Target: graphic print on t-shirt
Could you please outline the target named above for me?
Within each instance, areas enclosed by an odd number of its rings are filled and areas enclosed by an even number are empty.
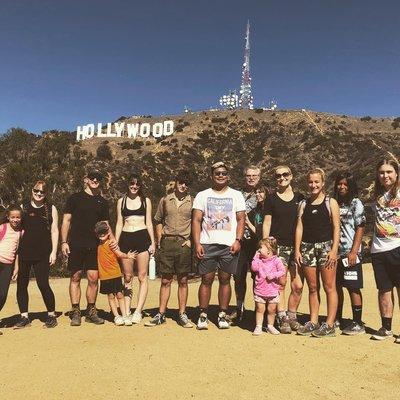
[[[400,200],[398,197],[394,198],[388,198],[390,197],[386,194],[380,198],[376,207],[376,213],[375,228],[376,236],[380,238],[400,238]]]
[[[223,198],[207,197],[207,231],[218,230],[223,230],[230,231],[232,227],[233,213],[233,198]]]

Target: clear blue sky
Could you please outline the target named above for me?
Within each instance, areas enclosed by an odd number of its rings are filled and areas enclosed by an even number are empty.
[[[400,116],[400,30],[399,26],[400,4],[399,0],[286,0],[201,0],[148,0],[144,1],[124,0],[1,0],[0,11],[0,133],[13,126],[19,126],[35,133],[50,129],[74,130],[78,124],[112,121],[122,115],[145,114],[159,115],[181,113],[185,104],[195,111],[217,106],[219,97],[240,85],[246,20],[250,19],[252,55],[251,64],[255,105],[267,104],[270,99],[276,99],[280,108],[298,109],[303,108],[352,115]]]

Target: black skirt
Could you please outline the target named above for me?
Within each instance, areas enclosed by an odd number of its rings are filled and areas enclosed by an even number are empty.
[[[119,292],[123,292],[123,288],[124,288],[122,281],[122,277],[117,277],[119,278],[114,278],[100,281],[100,293],[103,294],[115,294]]]

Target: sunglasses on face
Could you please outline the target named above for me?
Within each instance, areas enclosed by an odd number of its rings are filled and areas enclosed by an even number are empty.
[[[128,185],[133,186],[140,187],[141,185],[141,184],[135,181],[133,181]]]
[[[33,189],[33,192],[34,194],[45,195],[45,191],[37,189]]]
[[[219,172],[214,172],[214,176],[224,176],[224,177],[228,175],[228,172],[226,171],[217,171]]]
[[[96,175],[97,176],[89,175],[88,178],[89,179],[92,181],[94,181],[101,182],[102,178],[101,177]]]
[[[278,179],[283,178],[287,178],[291,175],[290,174],[289,172],[285,172],[281,174],[277,173],[275,174],[275,178]]]
[[[186,181],[182,181],[178,180],[177,183],[180,185],[186,184],[184,185],[189,186],[189,183]]]

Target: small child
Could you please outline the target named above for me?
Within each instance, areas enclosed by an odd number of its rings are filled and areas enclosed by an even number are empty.
[[[279,332],[274,326],[275,319],[277,308],[279,301],[279,290],[281,286],[280,278],[284,277],[286,273],[285,267],[280,259],[277,255],[277,240],[271,237],[260,240],[258,244],[259,248],[254,257],[251,266],[251,270],[255,273],[254,288],[254,298],[256,305],[256,326],[252,335],[261,335],[265,309],[267,303],[268,317],[268,321],[267,332],[278,336]]]
[[[127,254],[120,251],[118,246],[111,248],[110,245],[110,230],[108,225],[105,221],[101,221],[95,224],[95,233],[100,242],[98,249],[98,264],[100,284],[100,293],[107,294],[111,311],[114,316],[114,321],[115,325],[119,326],[123,325],[128,326],[132,326],[132,321],[128,316],[126,310],[123,292],[122,273],[118,262],[118,258],[135,259],[138,252],[129,251]],[[118,304],[122,314],[122,316],[118,314]]]
[[[15,281],[17,279],[18,271],[18,260],[17,251],[19,243],[23,233],[21,229],[22,211],[19,206],[10,206],[6,213],[6,219],[0,222],[0,312],[6,301],[11,280]]]

